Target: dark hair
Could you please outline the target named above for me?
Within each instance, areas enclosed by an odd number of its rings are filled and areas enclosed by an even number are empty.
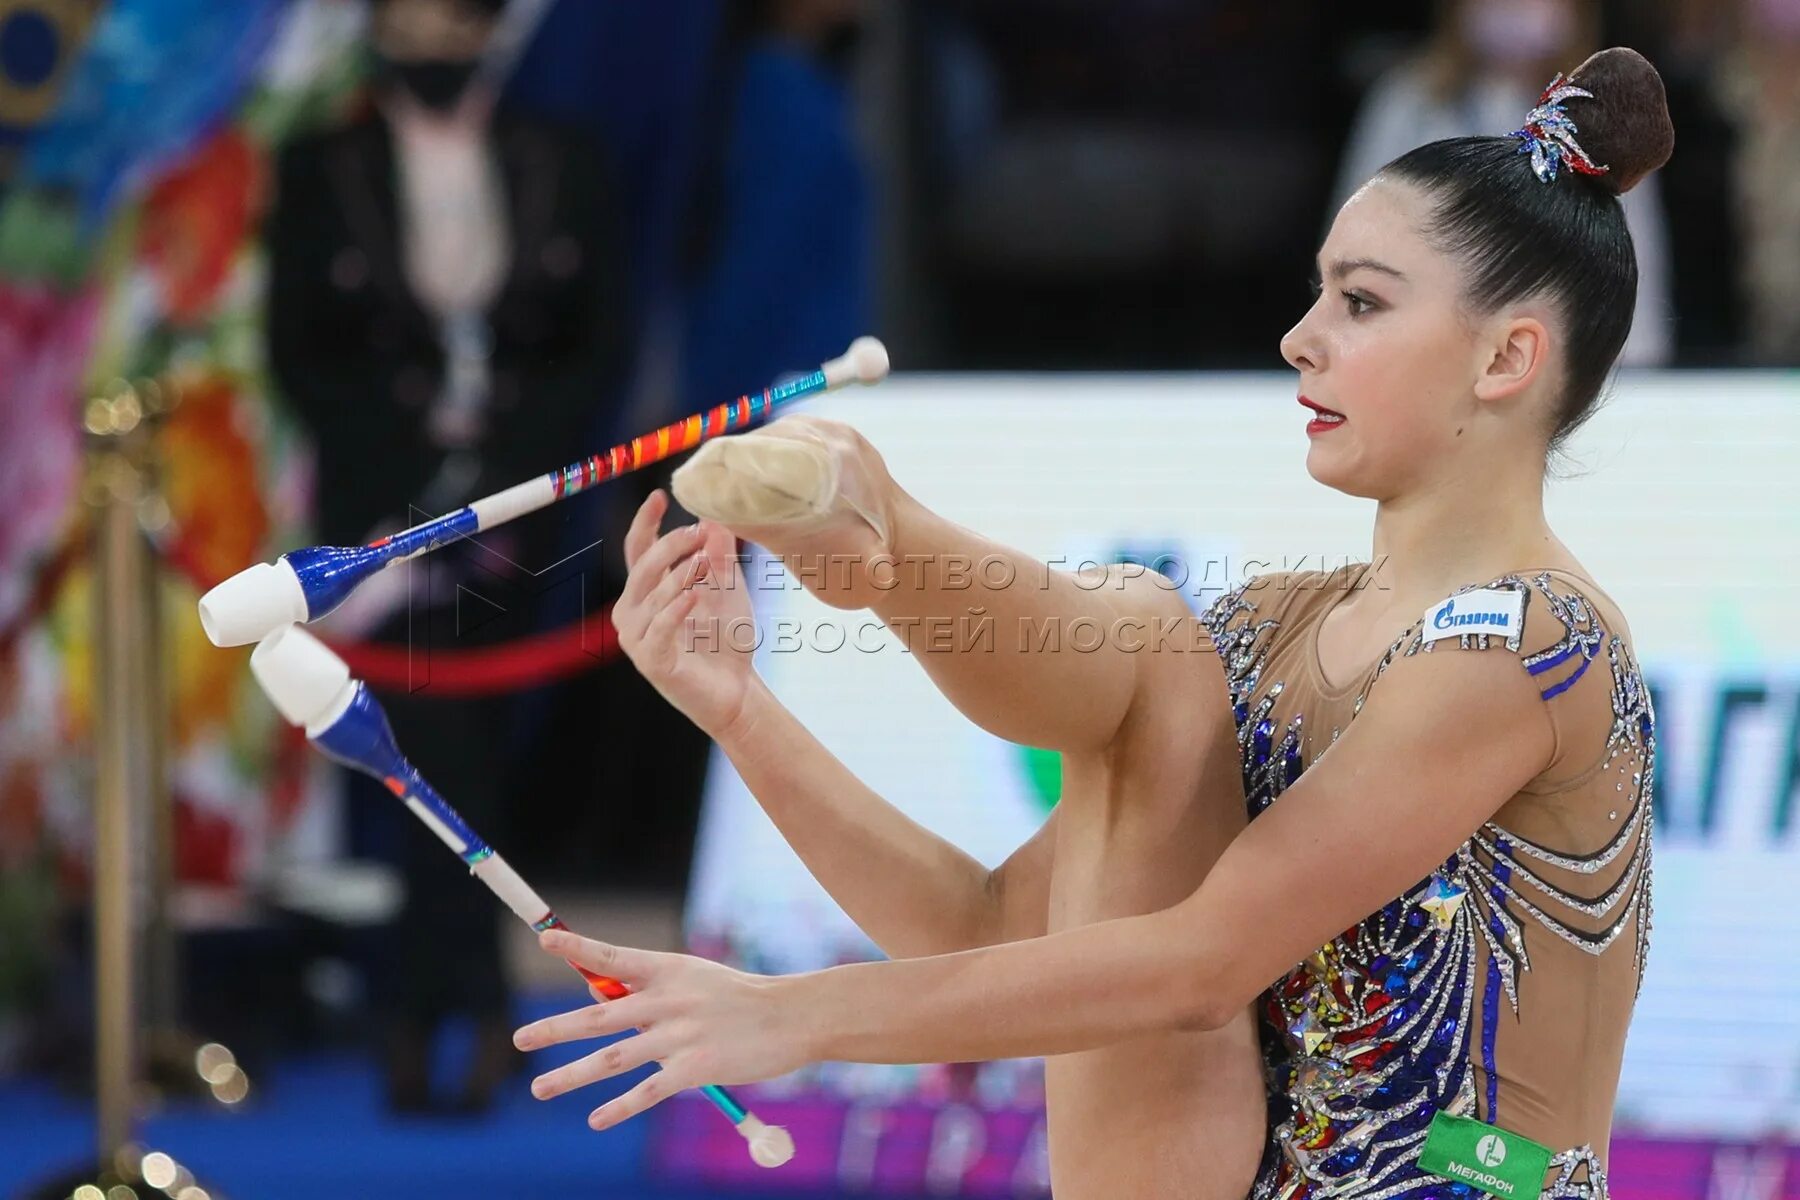
[[[1547,297],[1562,314],[1567,332],[1566,375],[1550,443],[1555,450],[1594,413],[1607,378],[1629,335],[1637,298],[1638,272],[1634,247],[1618,197],[1668,160],[1674,137],[1661,76],[1645,58],[1630,49],[1616,48],[1596,54],[1574,72],[1570,80],[1594,95],[1564,102],[1581,146],[1593,161],[1608,168],[1605,174],[1586,176],[1565,167],[1550,184],[1539,180],[1520,139],[1509,137],[1460,137],[1424,145],[1389,164],[1380,174],[1419,185],[1436,203],[1426,237],[1467,266],[1464,303],[1481,315],[1530,297]]]

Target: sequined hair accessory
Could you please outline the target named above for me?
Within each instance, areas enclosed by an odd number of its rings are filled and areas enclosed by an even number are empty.
[[[1573,98],[1593,99],[1592,93],[1575,85],[1560,72],[1543,93],[1536,107],[1528,114],[1524,126],[1510,135],[1523,141],[1518,152],[1531,154],[1533,170],[1541,182],[1550,183],[1556,179],[1563,164],[1579,174],[1594,176],[1606,174],[1611,168],[1595,163],[1576,141],[1577,126],[1564,109],[1564,102]]]

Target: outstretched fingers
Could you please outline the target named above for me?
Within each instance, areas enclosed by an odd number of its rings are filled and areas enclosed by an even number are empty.
[[[646,1111],[691,1085],[677,1082],[670,1070],[661,1070],[651,1075],[621,1096],[596,1109],[589,1117],[589,1126],[595,1130],[608,1129]]]
[[[681,956],[623,947],[584,937],[565,929],[552,929],[539,934],[540,947],[549,953],[599,974],[619,980],[634,987],[651,982],[665,962],[679,960]]]
[[[555,929],[540,938],[543,949],[597,976],[611,977],[632,988],[628,995],[527,1025],[515,1034],[515,1045],[526,1050],[637,1030],[637,1036],[620,1039],[573,1063],[558,1066],[534,1080],[533,1094],[545,1099],[655,1063],[660,1069],[591,1115],[590,1126],[603,1130],[641,1113],[682,1090],[714,1081],[745,1082],[773,1078],[812,1061],[802,1025],[779,1020],[781,996],[766,980],[703,959],[616,947]]]
[[[547,1100],[585,1086],[635,1070],[647,1064],[659,1061],[669,1053],[669,1049],[653,1030],[621,1039],[584,1057],[538,1076],[531,1085],[532,1095],[541,1100]]]
[[[521,1050],[531,1050],[622,1033],[648,1025],[652,1019],[655,1004],[646,997],[634,994],[606,1001],[538,1020],[515,1031],[514,1045]]]

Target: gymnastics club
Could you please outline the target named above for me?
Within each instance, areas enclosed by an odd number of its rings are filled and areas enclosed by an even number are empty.
[[[386,714],[362,682],[352,678],[346,663],[316,638],[299,626],[287,625],[266,636],[250,656],[253,673],[277,709],[291,724],[303,726],[310,741],[328,758],[377,778],[470,867],[471,872],[535,931],[568,928],[516,871],[475,833],[402,754],[395,741]],[[700,1090],[730,1120],[747,1143],[753,1161],[766,1168],[788,1163],[796,1150],[785,1128],[764,1124],[719,1086],[707,1085]],[[618,981],[569,963],[602,996],[612,1000],[629,994],[629,989]]]
[[[315,621],[337,608],[364,580],[396,562],[405,561],[454,540],[481,532],[548,506],[595,485],[679,453],[722,434],[741,431],[762,423],[774,408],[805,396],[833,391],[852,382],[875,384],[887,376],[889,356],[879,339],[857,338],[844,354],[803,377],[685,418],[600,454],[475,501],[463,508],[360,547],[308,547],[284,554],[274,563],[255,564],[212,588],[199,601],[199,615],[211,643],[221,647],[255,643],[286,624]]]

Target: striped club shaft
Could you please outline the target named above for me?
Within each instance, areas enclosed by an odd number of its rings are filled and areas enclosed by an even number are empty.
[[[670,424],[598,454],[477,501],[461,509],[369,543],[365,550],[374,552],[379,565],[410,559],[446,543],[492,528],[586,490],[598,484],[655,463],[723,434],[743,431],[763,422],[777,406],[827,389],[824,371],[816,371],[752,397],[748,395]]]
[[[558,499],[662,460],[718,436],[747,429],[762,422],[776,406],[826,389],[827,383],[823,370],[817,370],[755,396],[746,395],[701,413],[694,414],[551,474]]]
[[[329,758],[375,777],[469,866],[472,873],[526,923],[538,930],[566,927],[543,900],[504,859],[488,845],[400,752],[384,710],[366,686],[357,682],[348,705],[329,726],[310,736],[315,746]],[[736,1126],[742,1126],[751,1114],[721,1087],[706,1084],[701,1091]],[[621,982],[571,965],[602,994],[615,999],[630,992]]]
[[[403,761],[401,774],[385,776],[382,782],[467,864],[489,889],[536,932],[569,928],[493,849],[484,842],[411,765]],[[750,1112],[725,1089],[716,1085],[704,1085],[700,1090],[734,1126],[742,1124]],[[629,988],[620,981],[592,972],[571,961],[564,961],[606,999],[617,999],[630,994]],[[533,911],[544,915],[533,919]]]

